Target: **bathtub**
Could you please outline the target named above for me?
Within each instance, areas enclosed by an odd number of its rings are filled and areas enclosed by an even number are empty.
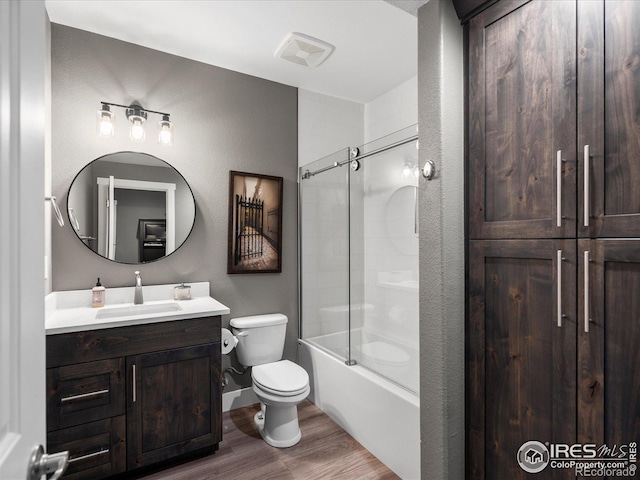
[[[420,480],[420,413],[418,396],[360,365],[347,366],[343,360],[333,355],[321,345],[333,339],[321,337],[307,340],[299,339],[299,362],[309,374],[311,389],[309,399],[382,462],[404,480]]]

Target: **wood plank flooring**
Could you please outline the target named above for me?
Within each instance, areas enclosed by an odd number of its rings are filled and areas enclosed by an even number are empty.
[[[280,449],[269,446],[261,438],[253,422],[253,416],[260,409],[258,404],[223,413],[223,441],[216,453],[145,476],[143,480],[290,480],[342,479],[347,480],[390,480],[399,478],[331,419],[310,402],[304,401],[298,407],[302,438],[298,444],[290,448]]]

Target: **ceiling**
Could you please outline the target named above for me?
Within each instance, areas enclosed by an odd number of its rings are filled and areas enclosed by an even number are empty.
[[[363,103],[367,103],[417,74],[417,19],[402,5],[394,6],[382,0],[144,0],[45,0],[51,22],[85,30],[187,58],[308,90]],[[317,68],[309,68],[273,56],[290,32],[299,32],[335,45],[334,53]],[[425,0],[401,0],[404,5],[423,4]]]

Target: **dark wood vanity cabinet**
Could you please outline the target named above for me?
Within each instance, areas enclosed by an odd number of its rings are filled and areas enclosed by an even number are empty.
[[[70,462],[65,478],[76,479],[97,479],[111,476],[192,452],[216,450],[221,438],[221,388],[220,317],[203,318],[53,335],[47,337],[47,431],[48,451],[70,450]]]
[[[640,2],[612,0],[498,0],[466,24],[468,89],[467,98],[468,271],[466,344],[467,438],[467,479],[530,478],[515,461],[518,450],[525,441],[621,445],[639,441],[640,431],[638,320],[640,316],[640,45]],[[576,478],[571,469],[546,469],[535,475],[540,478]]]
[[[134,390],[127,400],[128,462],[129,468],[144,466],[185,453],[207,447],[219,441],[221,404],[217,399],[220,391],[220,366],[220,344],[209,344],[155,352],[127,357],[128,379]]]

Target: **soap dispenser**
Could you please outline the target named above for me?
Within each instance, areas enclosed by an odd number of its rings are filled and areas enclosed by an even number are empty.
[[[106,290],[104,286],[100,282],[100,278],[98,277],[96,285],[92,290],[92,307],[95,308],[104,307],[105,303]]]

